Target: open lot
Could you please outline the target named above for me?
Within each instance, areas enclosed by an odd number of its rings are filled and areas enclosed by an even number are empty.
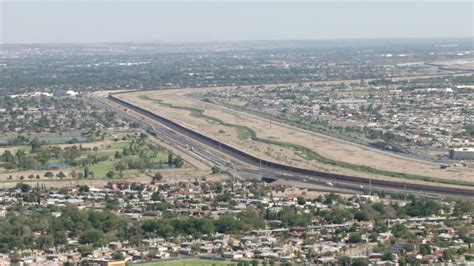
[[[452,168],[448,170],[440,170],[438,164],[414,160],[367,148],[338,141],[334,139],[300,130],[260,118],[202,102],[183,96],[187,93],[196,92],[195,88],[184,90],[171,90],[140,92],[120,95],[120,97],[156,112],[195,130],[218,139],[248,152],[264,158],[297,166],[365,177],[392,179],[400,180],[394,173],[402,173],[401,178],[405,175],[415,175],[453,182],[472,182],[472,174],[471,169],[459,168]],[[367,168],[379,170],[370,172]],[[212,88],[198,89],[199,90],[207,90]],[[419,182],[411,179],[410,182]]]

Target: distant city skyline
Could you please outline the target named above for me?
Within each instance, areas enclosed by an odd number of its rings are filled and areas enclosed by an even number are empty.
[[[228,41],[278,40],[356,39],[395,38],[473,37],[473,2],[429,2],[425,1],[409,2],[393,2],[389,1],[375,2],[276,2],[265,1],[256,3],[244,2],[176,2],[150,1],[138,2],[42,1],[4,1],[0,4],[1,12],[1,43],[80,43],[121,42],[205,42]]]

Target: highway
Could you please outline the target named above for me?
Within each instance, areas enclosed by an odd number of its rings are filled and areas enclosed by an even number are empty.
[[[183,151],[186,151],[200,158],[204,161],[211,165],[214,165],[226,170],[230,167],[230,162],[224,159],[220,156],[207,149],[198,143],[195,142],[183,135],[179,134],[152,120],[123,108],[115,103],[107,100],[107,99],[96,94],[91,94],[88,98],[92,103],[115,112],[122,117],[139,123],[150,132],[153,132],[157,137],[171,145]]]
[[[224,170],[234,174],[243,173],[275,179],[284,179],[290,181],[304,182],[334,189],[343,190],[350,193],[365,193],[375,191],[420,194],[432,197],[474,197],[474,189],[464,189],[426,184],[419,184],[373,179],[323,172],[280,164],[262,159],[202,134],[156,114],[118,98],[112,94],[108,96],[98,93],[93,93],[87,99],[101,106],[106,106],[124,117],[138,122],[164,140],[170,144],[188,152]],[[224,159],[223,154],[232,159],[232,161]]]

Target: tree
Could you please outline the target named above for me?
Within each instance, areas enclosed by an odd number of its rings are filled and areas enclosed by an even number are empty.
[[[372,208],[376,210],[378,212],[382,214],[384,214],[384,204],[381,202],[377,202],[372,204]]]
[[[298,197],[297,200],[298,205],[305,205],[306,203],[306,201],[304,197]]]
[[[222,170],[218,167],[216,166],[212,166],[211,171],[212,174],[217,174],[221,173]]]
[[[346,266],[350,265],[350,257],[346,256],[340,256],[338,259],[339,265]]]
[[[124,162],[120,161],[115,167],[116,170],[119,171],[120,178],[123,178],[123,170],[124,172],[127,168],[127,166]]]
[[[67,176],[61,171],[57,174],[57,175],[61,180],[65,177]]]
[[[89,167],[86,166],[84,169],[83,177],[86,179],[90,176],[90,172]]]
[[[216,222],[216,230],[222,233],[238,233],[242,228],[242,222],[229,215],[227,215],[220,217]]]
[[[154,181],[158,181],[162,180],[163,177],[162,176],[159,172],[156,172],[152,178]]]
[[[13,155],[10,150],[5,150],[1,157],[1,159],[3,162],[7,162],[10,163],[14,162],[14,158],[15,159]]]
[[[443,252],[443,260],[447,262],[454,262],[455,258],[456,250],[452,249],[445,249]]]
[[[32,153],[36,153],[41,147],[41,142],[37,139],[35,137],[35,139],[31,141],[30,146],[31,144],[31,151]]]
[[[365,266],[369,265],[369,260],[366,258],[357,258],[353,259],[353,260],[351,265],[354,266]]]
[[[119,252],[117,251],[112,254],[112,259],[115,260],[123,260],[124,258],[124,256],[122,252]]]
[[[420,253],[424,255],[427,255],[432,253],[432,249],[430,245],[426,244],[421,244],[419,247]]]
[[[370,217],[369,219],[369,214],[365,211],[359,211],[355,213],[354,218],[355,220],[360,221],[369,221]]]
[[[193,244],[192,242],[191,249],[192,253],[196,254],[200,249],[200,245],[201,247],[200,243],[196,242],[194,242]]]
[[[114,177],[115,173],[113,170],[111,170],[107,172],[106,175],[107,178],[112,179]]]
[[[464,199],[460,199],[456,201],[454,208],[454,215],[459,216],[470,213],[474,213],[474,202],[470,200]]]
[[[265,228],[265,222],[263,218],[254,206],[249,206],[238,215],[239,220],[245,225],[251,227],[247,229],[261,229]]]
[[[359,233],[355,233],[351,234],[348,240],[349,243],[360,243],[362,240],[361,234]]]
[[[78,248],[78,250],[82,257],[86,257],[87,255],[92,254],[93,250],[94,250],[92,246],[93,245],[80,245]]]
[[[82,193],[86,192],[89,192],[89,187],[86,185],[80,185],[78,190],[80,190],[78,191]]]
[[[330,219],[332,223],[337,224],[341,224],[349,220],[352,220],[353,218],[353,214],[349,211],[345,209],[341,208],[336,208],[332,213]]]
[[[163,199],[160,193],[161,192],[156,191],[152,193],[151,199],[154,201],[162,201]]]
[[[404,224],[395,224],[397,225],[393,226],[391,230],[394,236],[397,237],[401,237],[405,234],[407,233],[408,229]]]
[[[47,117],[46,116],[42,116],[38,121],[38,126],[42,128],[46,128],[49,127],[49,121]]]
[[[385,252],[382,257],[382,260],[387,261],[393,261],[395,259],[394,255],[390,252]]]
[[[108,198],[107,200],[106,198],[106,209],[111,210],[117,210],[119,207],[120,203],[117,197],[113,197],[112,199]]]
[[[104,234],[102,231],[95,229],[88,229],[81,234],[79,239],[79,243],[84,244],[90,244],[95,247],[99,247],[99,246],[103,245],[104,241]]]
[[[40,163],[44,165],[47,164],[47,163],[51,157],[49,150],[41,149],[40,148],[35,151],[36,155],[36,158]]]
[[[182,167],[184,163],[183,159],[179,156],[175,157],[173,160],[173,164],[176,166],[174,167],[180,168]]]
[[[19,159],[19,164],[18,164],[20,168],[24,170],[33,169],[37,166],[37,160],[32,157],[26,157],[26,156]]]
[[[31,186],[27,184],[20,182],[21,183],[17,183],[16,188],[21,190],[21,192],[25,193],[30,191],[31,190]]]

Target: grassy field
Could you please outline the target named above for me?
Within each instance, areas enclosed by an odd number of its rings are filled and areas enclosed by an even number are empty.
[[[153,169],[167,168],[166,162],[168,161],[168,156],[170,152],[164,148],[159,148],[149,140],[145,140],[144,146],[134,147],[136,154],[122,155],[122,151],[130,147],[132,143],[137,141],[136,136],[130,136],[124,139],[103,144],[99,142],[93,147],[94,142],[80,145],[89,145],[88,148],[81,151],[80,156],[75,159],[75,161],[85,160],[90,156],[105,158],[106,159],[88,165],[89,170],[93,173],[93,179],[107,179],[106,175],[110,170],[115,172],[114,178],[120,178],[119,171],[116,170],[116,165],[122,160],[132,160],[136,161],[140,160],[139,152],[143,150],[150,156],[149,160],[153,165]],[[8,170],[2,167],[2,163],[0,160],[0,182],[8,182],[22,180],[32,174],[41,176],[43,181],[45,172],[48,171],[48,166],[39,165],[44,168],[38,168],[23,170],[20,169]],[[66,176],[63,180],[71,179],[70,172],[83,173],[84,167],[80,164],[65,163],[62,159],[51,157],[46,164],[64,164],[64,166],[54,166],[61,168],[55,172],[63,171]],[[5,148],[0,148],[0,156],[7,148],[15,154],[17,150],[22,150],[26,152],[27,156],[35,156],[31,151],[31,146],[27,145]],[[123,171],[123,177],[135,176],[140,171],[136,169],[127,169]],[[115,155],[118,152],[122,158],[116,158]],[[8,180],[10,174],[13,177]],[[20,175],[25,177],[20,179]],[[182,167],[186,167],[185,163]],[[77,147],[80,144],[75,144]]]
[[[178,260],[166,261],[147,263],[143,265],[150,266],[165,266],[163,265],[170,266],[214,266],[212,265],[219,266],[236,265],[238,264],[226,261],[213,260],[195,259],[181,259],[183,260]]]
[[[115,165],[121,160],[114,158],[115,151],[120,151],[124,148],[128,147],[130,145],[130,141],[119,141],[112,144],[104,149],[98,151],[97,154],[100,155],[106,155],[110,157],[110,159],[106,161],[100,162],[89,167],[94,173],[95,178],[106,178],[107,172],[111,170],[115,170]],[[167,161],[168,155],[168,151],[164,149],[156,153],[156,157],[150,159],[154,163],[163,163]],[[138,173],[138,170],[127,170],[123,172],[125,176],[132,174]],[[126,158],[133,159],[137,159],[140,157],[137,155],[131,155]],[[95,152],[91,152],[88,154],[92,154]]]

